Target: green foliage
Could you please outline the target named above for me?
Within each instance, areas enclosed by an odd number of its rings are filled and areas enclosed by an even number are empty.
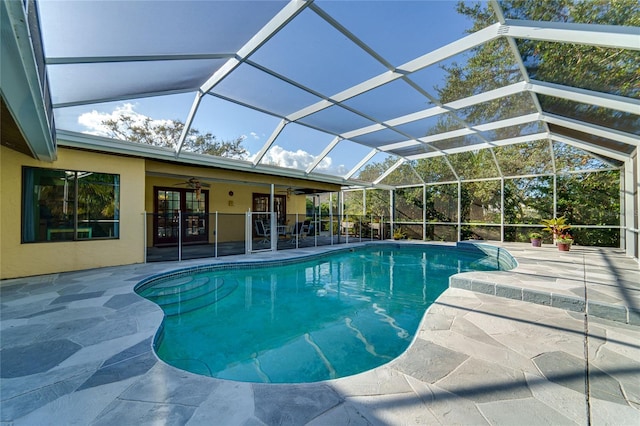
[[[358,179],[370,182],[374,181],[384,173],[388,169],[395,164],[399,159],[395,157],[389,156],[380,162],[372,162],[365,165],[358,175]]]
[[[558,211],[567,217],[574,224],[610,225],[615,226],[619,225],[620,200],[619,195],[619,171],[607,171],[596,173],[588,173],[560,176],[557,181],[558,201]]]
[[[397,240],[406,238],[406,233],[403,232],[402,229],[398,228],[394,230],[393,235],[393,239]]]
[[[396,220],[403,221],[422,221],[423,215],[422,213],[424,205],[423,200],[423,194],[422,187],[413,187],[411,188],[403,188],[396,190],[395,195]]]
[[[544,231],[551,232],[556,238],[570,229],[571,227],[564,216],[557,218],[556,217],[549,219],[543,219],[541,224],[545,225]]]
[[[640,96],[640,53],[631,50],[615,49],[593,46],[520,39],[516,43],[531,78],[546,81],[631,97]],[[615,25],[635,27],[640,26],[640,3],[636,0],[558,0],[539,2],[534,2],[527,0],[500,1],[506,16],[518,19]]]
[[[506,176],[512,176],[532,174],[547,173],[552,171],[552,155],[550,147],[550,142],[546,140],[501,146],[497,147],[493,149],[502,173]]]
[[[504,208],[505,220],[506,224],[539,224],[543,217],[547,217],[553,214],[553,181],[552,177],[546,176],[511,179],[506,180],[504,185],[505,195],[504,199],[505,204]]]
[[[423,159],[419,159],[416,163],[414,167],[416,171],[424,181],[428,183],[433,182],[452,181],[456,178],[452,168],[449,162],[443,155],[439,157],[434,157]]]
[[[145,144],[169,148],[175,148],[184,128],[184,123],[179,120],[173,120],[155,121],[148,117],[141,120],[135,118],[130,115],[122,115],[115,119],[105,120],[101,123],[107,127],[111,137],[124,140]],[[246,157],[247,152],[242,145],[243,138],[239,137],[232,141],[219,141],[212,133],[202,133],[194,128],[190,128],[183,146],[183,150],[197,153],[232,158],[242,158]]]
[[[617,49],[579,44],[563,43],[526,39],[516,39],[516,45],[530,78],[575,87],[634,98],[640,97],[640,52],[629,49]],[[539,2],[528,0],[501,0],[499,4],[507,18],[540,21],[569,22],[615,25],[634,27],[640,26],[640,2],[632,0],[548,0]],[[455,63],[441,67],[449,73],[446,84],[437,90],[442,102],[447,102],[514,82],[524,80],[512,51],[504,40],[498,39],[472,49],[466,65]],[[562,99],[538,95],[543,110],[633,133],[640,125],[640,118],[636,115]],[[492,119],[503,118],[503,111],[533,112],[531,99],[524,97],[508,97],[466,109],[463,118],[472,125]],[[468,5],[460,1],[457,11],[473,20],[473,25],[469,32],[477,31],[497,21],[490,3]]]
[[[560,235],[556,240],[557,243],[562,244],[566,244],[570,245],[574,242],[573,238],[569,235],[567,234],[563,234],[565,235]]]

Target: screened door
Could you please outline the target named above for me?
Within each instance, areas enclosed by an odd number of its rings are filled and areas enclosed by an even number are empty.
[[[277,225],[284,225],[286,222],[286,195],[274,195],[274,209],[276,216]],[[265,194],[253,193],[253,212],[269,212],[270,204],[270,194]],[[254,215],[254,221],[253,228],[255,233],[255,219],[261,215]]]

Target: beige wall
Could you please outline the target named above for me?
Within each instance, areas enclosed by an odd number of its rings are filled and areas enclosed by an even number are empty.
[[[0,275],[2,279],[143,262],[144,251],[141,214],[144,209],[144,183],[145,177],[144,160],[72,150],[63,148],[58,148],[58,160],[53,163],[42,162],[1,146],[0,160]],[[21,212],[22,166],[85,171],[119,174],[121,180],[120,203],[120,239],[102,240],[67,242],[30,243],[21,244]]]

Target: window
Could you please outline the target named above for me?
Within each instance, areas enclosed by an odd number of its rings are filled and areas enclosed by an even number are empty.
[[[22,242],[68,241],[119,237],[119,205],[120,175],[77,171],[23,167],[22,226]]]

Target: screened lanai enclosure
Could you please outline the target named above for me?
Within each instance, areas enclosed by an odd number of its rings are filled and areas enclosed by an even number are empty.
[[[527,241],[529,232],[542,229],[541,220],[564,216],[571,225],[576,244],[625,248],[629,255],[638,257],[640,102],[640,6],[637,0],[599,1],[592,0],[418,1],[72,1],[40,1],[36,5],[58,145],[115,152],[149,152],[115,139],[141,140],[132,132],[104,125],[105,120],[147,123],[151,131],[158,131],[157,123],[179,123],[174,139],[156,139],[175,161],[189,163],[198,152],[197,164],[339,184],[342,192],[307,195],[307,216],[291,218],[291,223],[307,221],[306,241],[336,243],[375,238],[405,238],[440,241],[473,239]],[[215,134],[215,142],[236,141],[242,150],[204,150],[198,135]],[[296,248],[302,241],[288,232],[287,240]]]

